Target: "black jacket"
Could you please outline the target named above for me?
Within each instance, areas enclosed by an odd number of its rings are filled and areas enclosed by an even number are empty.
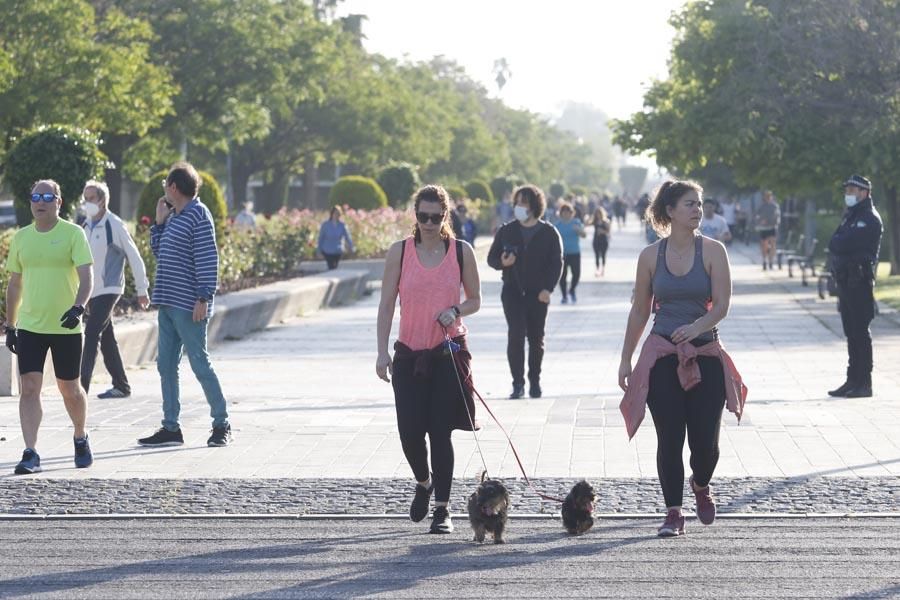
[[[492,268],[503,271],[502,276],[504,287],[511,286],[522,294],[536,294],[543,290],[553,291],[561,276],[563,261],[562,242],[559,234],[553,226],[543,220],[534,225],[537,229],[529,244],[525,247],[522,232],[522,225],[516,220],[503,225],[497,232],[489,252],[487,262]],[[514,266],[505,269],[500,261],[504,249],[515,249],[517,257]]]
[[[841,223],[833,234],[828,247],[832,260],[833,267],[836,273],[840,273],[852,267],[861,266],[873,269],[872,273],[874,278],[874,267],[877,262],[883,230],[882,220],[875,209],[871,197],[846,210]]]

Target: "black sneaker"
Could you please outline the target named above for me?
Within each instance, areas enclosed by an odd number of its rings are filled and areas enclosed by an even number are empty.
[[[872,388],[871,384],[867,384],[863,383],[858,385],[847,391],[844,395],[847,398],[857,398],[872,397],[873,395]]]
[[[148,437],[138,439],[137,443],[142,446],[156,447],[169,446],[174,446],[183,445],[184,441],[181,429],[173,432],[161,427],[157,432]]]
[[[827,392],[829,396],[834,397],[843,397],[850,391],[854,389],[857,385],[856,383],[848,379],[844,384],[833,390]]]
[[[532,398],[540,398],[542,395],[542,390],[539,384],[531,384],[529,390],[529,396]]]
[[[435,534],[448,534],[453,532],[453,526],[449,512],[446,506],[439,506],[434,509],[431,526],[430,527],[430,533]]]
[[[415,487],[415,492],[413,500],[411,504],[409,513],[410,519],[414,522],[420,522],[427,516],[429,508],[430,499],[434,489],[433,477],[432,484],[427,488],[417,483]]]
[[[213,427],[211,435],[207,441],[207,445],[210,447],[223,447],[228,445],[232,440],[232,433],[230,424],[223,427]]]
[[[102,399],[113,399],[126,398],[130,396],[130,392],[126,392],[114,387],[113,387],[108,390],[97,395],[97,398]]]
[[[513,389],[511,395],[510,393],[509,399],[519,399],[524,396],[525,392],[524,384],[520,385],[513,385]]]

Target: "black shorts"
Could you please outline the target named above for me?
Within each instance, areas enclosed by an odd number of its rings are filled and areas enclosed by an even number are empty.
[[[56,378],[62,380],[79,380],[82,352],[82,334],[42,334],[21,330],[17,331],[17,355],[20,374],[35,372],[43,373],[48,349],[51,353]]]
[[[777,233],[776,229],[764,229],[758,230],[759,239],[764,240],[776,237]]]

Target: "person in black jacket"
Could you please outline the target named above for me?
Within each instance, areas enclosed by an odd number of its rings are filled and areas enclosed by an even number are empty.
[[[859,175],[854,175],[844,182],[845,202],[848,207],[840,224],[830,240],[829,248],[834,276],[838,288],[839,306],[844,333],[847,338],[849,359],[845,384],[827,393],[832,397],[872,397],[872,382],[871,375],[873,366],[872,341],[869,326],[874,317],[875,305],[873,291],[877,262],[883,229],[881,218],[874,208],[871,196],[871,181]]]
[[[507,356],[512,376],[513,389],[510,398],[517,399],[524,396],[524,349],[526,337],[529,345],[528,372],[530,398],[541,397],[540,375],[544,349],[544,330],[551,294],[560,278],[563,263],[561,238],[554,227],[542,219],[547,202],[542,191],[534,185],[525,185],[514,190],[513,199],[515,220],[505,224],[497,231],[488,255],[488,263],[493,269],[502,270],[503,283],[501,299],[508,326]]]

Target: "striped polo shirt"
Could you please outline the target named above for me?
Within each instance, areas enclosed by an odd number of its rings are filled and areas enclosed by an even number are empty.
[[[218,257],[213,222],[210,210],[195,197],[180,213],[173,212],[164,225],[154,224],[151,228],[151,248],[157,260],[156,277],[152,294],[152,302],[156,305],[164,305],[193,312],[197,298],[205,297],[209,299],[208,314],[212,316],[213,308],[212,298],[217,287]]]

